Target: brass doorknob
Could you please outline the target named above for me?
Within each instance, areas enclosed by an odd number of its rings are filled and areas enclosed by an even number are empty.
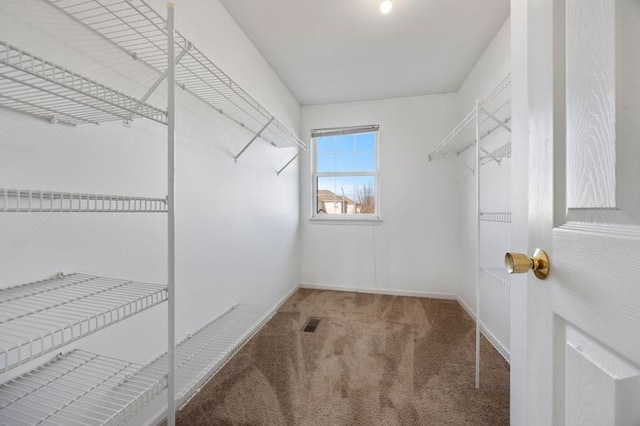
[[[541,249],[536,249],[532,257],[530,257],[522,253],[513,253],[509,252],[505,254],[505,266],[509,274],[518,273],[525,273],[532,269],[537,278],[542,280],[547,278],[550,268],[549,258],[546,252]]]

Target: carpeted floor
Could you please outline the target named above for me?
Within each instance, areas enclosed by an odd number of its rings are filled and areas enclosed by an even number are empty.
[[[482,344],[481,390],[474,388],[474,324],[456,301],[299,289],[278,312],[176,416],[179,425],[509,425],[509,365],[485,339]],[[309,317],[321,318],[314,334],[301,331]]]

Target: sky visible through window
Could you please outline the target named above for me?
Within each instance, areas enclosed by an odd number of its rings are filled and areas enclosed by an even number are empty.
[[[354,134],[320,137],[316,139],[316,172],[320,174],[327,173],[354,173],[354,175],[330,176],[318,176],[317,187],[319,192],[325,190],[329,191],[339,198],[344,197],[358,205],[357,210],[355,206],[353,213],[375,213],[358,206],[365,201],[371,204],[371,200],[375,199],[376,169],[375,146],[376,140],[375,133],[359,133]]]

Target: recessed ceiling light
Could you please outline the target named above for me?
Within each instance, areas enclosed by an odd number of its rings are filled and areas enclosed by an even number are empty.
[[[390,0],[383,0],[381,4],[380,5],[380,11],[384,14],[388,14],[392,9],[392,1]]]

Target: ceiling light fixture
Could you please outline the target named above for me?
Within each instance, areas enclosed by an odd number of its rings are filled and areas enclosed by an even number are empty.
[[[384,14],[388,14],[392,9],[392,1],[390,0],[383,0],[380,5],[380,11]]]

